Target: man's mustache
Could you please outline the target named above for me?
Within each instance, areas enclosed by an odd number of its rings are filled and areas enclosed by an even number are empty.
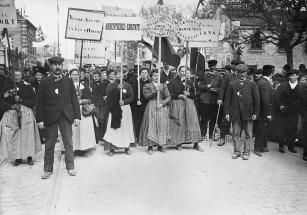
[[[56,67],[55,71],[61,71],[61,69],[57,68]]]

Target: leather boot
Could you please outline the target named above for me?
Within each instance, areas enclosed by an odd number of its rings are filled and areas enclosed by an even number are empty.
[[[236,159],[241,156],[240,137],[233,137],[234,147],[234,156],[233,154],[232,159]]]
[[[244,160],[248,160],[250,155],[250,150],[252,146],[254,143],[254,138],[247,138],[249,139],[245,139],[244,143],[244,147],[242,159]]]

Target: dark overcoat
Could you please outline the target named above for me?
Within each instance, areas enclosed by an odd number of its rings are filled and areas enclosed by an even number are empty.
[[[37,122],[43,122],[47,125],[53,124],[57,121],[61,114],[63,112],[69,121],[73,123],[74,119],[81,119],[80,108],[75,88],[73,81],[69,77],[63,76],[59,81],[55,81],[54,77],[51,75],[41,81],[37,95],[36,103],[37,117]]]
[[[230,84],[228,88],[225,99],[224,106],[225,115],[230,115],[231,121],[235,121],[241,119],[248,121],[252,121],[252,115],[259,115],[260,104],[260,100],[258,90],[256,85],[257,84],[247,79],[246,79],[241,86],[240,80],[236,80]]]

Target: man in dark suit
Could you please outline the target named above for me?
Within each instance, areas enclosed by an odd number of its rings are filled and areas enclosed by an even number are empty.
[[[45,128],[46,135],[44,163],[44,172],[42,176],[43,180],[49,178],[53,171],[54,153],[54,149],[58,134],[58,128],[59,126],[65,150],[65,156],[66,168],[70,176],[75,176],[76,174],[74,167],[74,158],[72,136],[72,122],[76,126],[78,125],[81,118],[80,109],[77,96],[74,85],[71,79],[62,75],[63,63],[64,59],[59,57],[53,57],[48,60],[51,66],[51,75],[41,81],[39,88],[36,102],[38,127],[41,129]]]
[[[304,131],[302,135],[303,149],[303,160],[307,161],[307,125],[307,86],[305,85],[303,85],[302,88],[300,95],[300,100],[299,98],[300,104],[301,113],[302,119],[302,131]]]
[[[216,72],[216,68],[217,60],[209,60],[208,63],[209,69],[210,69],[208,73],[204,73],[203,77],[200,81],[198,87],[200,93],[200,97],[199,110],[201,119],[200,122],[201,132],[203,137],[206,137],[207,131],[207,125],[209,121],[209,139],[213,139],[213,133],[218,111],[218,106],[221,105],[222,101],[218,99],[222,82],[222,76]]]
[[[241,150],[240,135],[243,128],[245,131],[245,139],[242,156],[243,160],[249,160],[250,149],[253,142],[252,134],[253,130],[253,122],[259,114],[260,100],[258,90],[256,84],[248,79],[247,80],[247,76],[248,66],[244,64],[240,64],[236,67],[237,69],[238,79],[231,83],[230,84],[227,90],[224,106],[225,116],[226,120],[232,122],[233,128],[234,151],[233,160],[241,156]]]
[[[298,76],[299,70],[291,69],[288,73],[289,82],[285,82],[280,85],[277,90],[277,98],[276,100],[280,115],[280,131],[279,150],[281,153],[285,153],[285,149],[284,145],[288,144],[288,150],[293,153],[297,153],[297,150],[295,148],[295,137],[297,130],[298,119],[298,115],[300,112],[300,101],[299,99],[302,88],[302,84],[298,82]]]
[[[264,65],[263,68],[262,76],[260,77],[256,83],[257,85],[260,98],[260,111],[258,119],[256,120],[254,124],[255,128],[255,136],[254,153],[259,156],[262,156],[261,152],[268,152],[269,150],[267,146],[268,133],[268,124],[272,121],[273,107],[273,97],[272,78],[274,71],[273,66],[269,65]]]
[[[221,102],[225,100],[225,97],[227,89],[230,83],[238,79],[236,70],[236,66],[239,64],[241,64],[241,62],[237,60],[233,60],[231,63],[230,70],[226,70],[226,72],[224,75],[220,90],[219,97],[218,99],[220,104]],[[225,140],[226,134],[228,134],[230,129],[231,123],[229,122],[223,117],[219,127],[220,127],[220,140],[218,144],[218,146],[222,146],[225,144]],[[226,65],[225,69],[227,67]],[[224,112],[223,115],[224,117]]]

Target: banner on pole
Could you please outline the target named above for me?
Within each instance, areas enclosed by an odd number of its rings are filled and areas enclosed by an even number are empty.
[[[158,37],[166,37],[174,34],[174,29],[176,28],[176,24],[175,21],[167,14],[169,13],[164,6],[158,5],[157,5],[155,9],[156,12],[155,15],[153,15],[146,19],[145,25],[145,29],[147,30],[150,35]]]
[[[1,0],[0,5],[0,27],[1,29],[6,28],[17,28],[17,19],[16,10],[14,2],[14,0]]]
[[[103,37],[105,40],[120,41],[136,41],[141,40],[142,32],[142,18],[140,17],[122,17],[108,16],[110,17],[105,17],[104,26]]]
[[[200,20],[184,20],[180,22],[177,26],[177,31],[176,29],[177,36],[186,41],[189,41],[189,46],[192,47],[217,47],[218,45],[219,37],[220,25],[220,21],[218,20],[207,19],[204,19]]]
[[[107,61],[105,55],[105,42],[104,40],[100,41],[90,41],[84,40],[83,43],[82,63],[83,64],[87,64],[106,65]],[[80,60],[81,46],[81,40],[76,40],[75,43],[75,48],[74,57],[75,55],[74,62],[75,64],[79,64]]]
[[[91,40],[100,41],[102,36],[104,17],[105,19],[105,13],[102,11],[93,10],[89,10],[73,8],[69,8],[68,11],[65,36],[66,39],[70,39]]]

